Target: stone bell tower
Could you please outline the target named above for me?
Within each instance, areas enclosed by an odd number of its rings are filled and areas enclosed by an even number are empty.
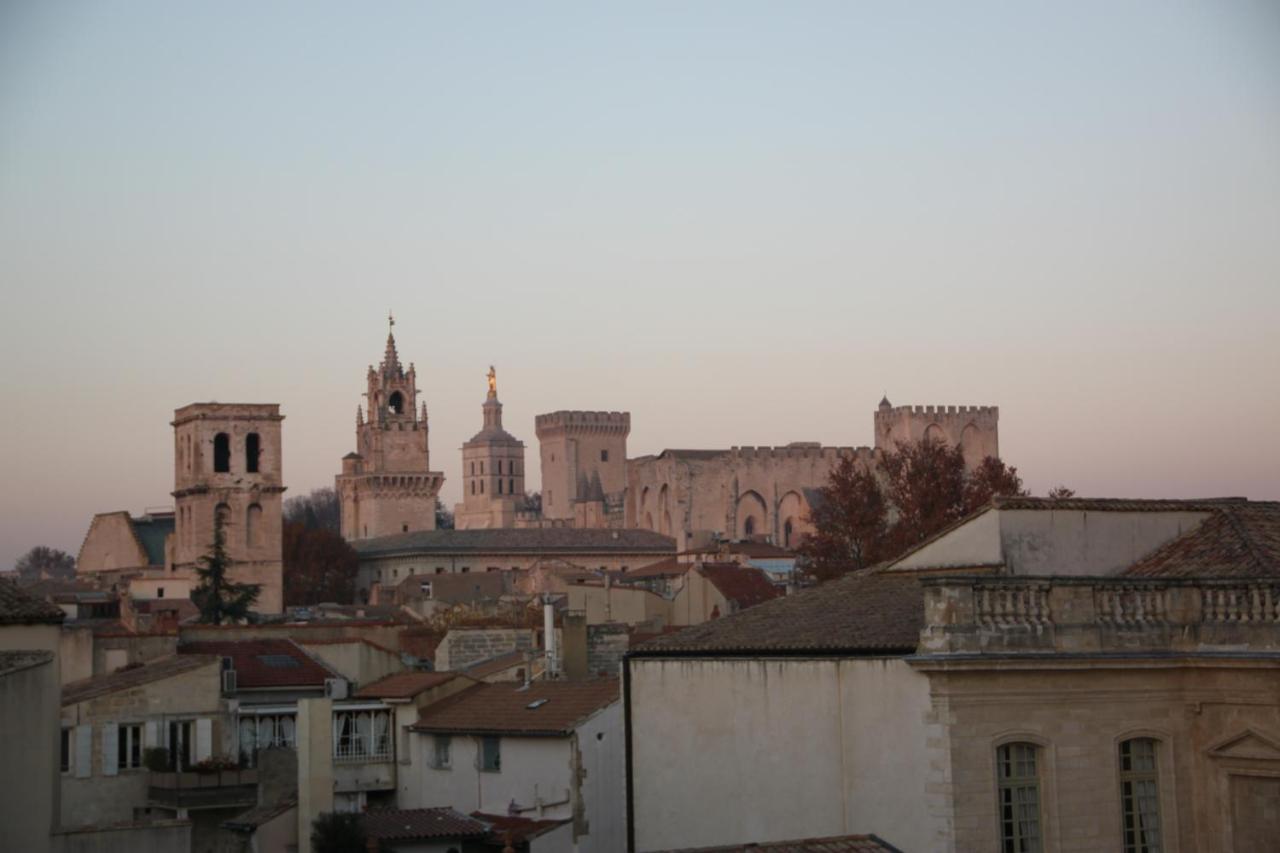
[[[367,421],[362,406],[356,409],[356,450],[342,459],[342,472],[334,479],[341,506],[341,533],[347,541],[435,528],[435,504],[444,479],[443,473],[430,471],[426,402],[417,410],[416,370],[412,362],[406,371],[400,363],[393,333],[394,318],[388,317],[390,328],[383,359],[377,369],[370,365],[367,374]]]
[[[194,403],[175,410],[173,423],[175,434],[175,530],[173,538],[173,571],[193,573],[201,557],[208,553],[214,538],[215,519],[222,518],[226,549],[232,563],[230,574],[234,581],[261,585],[254,611],[278,614],[282,609],[282,476],[281,415],[277,404]]]

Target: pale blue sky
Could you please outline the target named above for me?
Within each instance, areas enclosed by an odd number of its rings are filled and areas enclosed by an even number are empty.
[[[1062,481],[1089,495],[1280,497],[1280,333],[1280,6],[1271,2],[437,4],[10,2],[0,4],[0,382],[0,567],[41,542],[76,552],[92,512],[170,504],[173,408],[200,399],[282,403],[287,483],[294,494],[329,483],[349,449],[366,365],[380,356],[390,307],[404,359],[415,361],[431,412],[433,465],[447,473],[446,501],[458,498],[459,445],[479,428],[486,366],[497,364],[508,428],[534,448],[533,415],[563,407],[631,410],[633,456],[671,446],[869,442],[875,402],[1000,404],[1002,450],[1037,492]]]

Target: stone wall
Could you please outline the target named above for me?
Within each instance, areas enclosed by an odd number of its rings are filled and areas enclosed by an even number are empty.
[[[435,669],[441,671],[449,670],[458,671],[486,660],[518,650],[525,651],[535,648],[534,630],[529,629],[471,628],[453,628],[442,640],[436,652]]]
[[[615,677],[620,674],[622,659],[630,645],[630,636],[627,625],[615,624],[591,625],[587,627],[587,670],[589,677],[597,677],[603,675]]]

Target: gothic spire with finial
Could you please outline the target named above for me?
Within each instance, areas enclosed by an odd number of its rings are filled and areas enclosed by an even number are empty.
[[[394,371],[399,372],[401,368],[396,347],[393,330],[395,322],[393,314],[390,311],[388,316],[389,330],[383,362],[381,366],[384,371]]]

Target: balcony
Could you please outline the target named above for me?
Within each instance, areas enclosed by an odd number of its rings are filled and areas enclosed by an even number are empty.
[[[1156,652],[1163,654],[1280,652],[1280,579],[1167,579],[967,576],[923,578],[925,613],[919,648],[919,657],[994,655],[1075,655]]]
[[[254,769],[243,770],[227,770],[202,773],[189,771],[177,772],[150,772],[148,782],[148,798],[152,804],[175,809],[227,808],[242,805],[250,807],[257,803],[258,770]]]

